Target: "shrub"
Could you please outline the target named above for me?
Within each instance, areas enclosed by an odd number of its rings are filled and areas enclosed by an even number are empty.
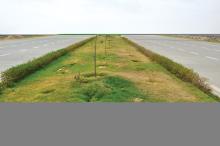
[[[135,98],[142,99],[144,100],[146,96],[149,96],[143,93],[136,87],[134,83],[128,80],[121,77],[115,76],[106,76],[98,79],[94,79],[94,80],[85,84],[81,84],[80,86],[74,86],[73,91],[74,89],[73,93],[78,97],[82,99],[87,102],[133,102]]]
[[[100,83],[92,83],[87,86],[83,88],[82,89],[81,91],[84,96],[86,97],[86,101],[90,102],[90,101],[95,99],[98,100],[103,97],[107,95],[111,92],[111,89],[105,86],[104,84]]]
[[[151,60],[156,62],[162,66],[177,77],[182,80],[186,82],[192,83],[194,85],[206,93],[211,94],[211,90],[209,86],[206,82],[205,79],[201,78],[198,73],[196,73],[192,70],[187,68],[182,65],[175,62],[166,57],[162,56],[147,49],[131,41],[126,38],[123,38],[123,39],[136,48],[142,53],[146,56],[150,58]]]
[[[2,84],[7,87],[12,85],[16,82],[31,74],[40,69],[44,67],[60,57],[66,54],[71,51],[76,50],[74,49],[78,48],[83,45],[89,41],[93,39],[94,38],[90,38],[75,44],[66,48],[56,51],[49,53],[41,57],[35,59],[28,62],[11,68],[5,71],[1,74]]]

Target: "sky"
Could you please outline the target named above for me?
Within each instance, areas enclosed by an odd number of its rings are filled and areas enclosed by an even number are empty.
[[[220,34],[220,0],[0,0],[0,34],[61,34],[65,33],[69,34],[98,33],[122,33],[127,34],[131,33],[140,34],[151,34],[166,33],[173,34],[180,33],[195,34],[208,33]]]

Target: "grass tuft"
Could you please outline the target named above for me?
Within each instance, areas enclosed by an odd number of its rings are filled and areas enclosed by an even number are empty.
[[[111,88],[107,87],[106,85],[101,82],[97,82],[89,84],[86,87],[82,88],[81,93],[82,91],[82,94],[86,97],[86,101],[88,102],[95,101],[99,100],[110,93],[111,92]]]
[[[51,93],[55,91],[55,89],[48,89],[44,90],[40,93],[47,94]]]

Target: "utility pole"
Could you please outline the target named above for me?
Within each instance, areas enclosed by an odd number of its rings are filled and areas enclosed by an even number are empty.
[[[111,43],[110,36],[108,42],[109,40],[109,45],[108,43],[109,47],[109,51],[111,48]]]
[[[105,40],[105,58],[107,54],[106,48],[107,46],[107,35],[106,33]]]
[[[97,34],[95,40],[94,53],[94,73],[95,79],[97,75],[96,70],[96,56],[97,42]]]
[[[107,33],[105,36],[105,65],[107,65]]]

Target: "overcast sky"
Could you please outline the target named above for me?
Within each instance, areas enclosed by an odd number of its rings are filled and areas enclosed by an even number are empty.
[[[0,33],[4,34],[8,33],[15,34],[19,34],[54,33],[220,33],[220,0],[0,0]]]

